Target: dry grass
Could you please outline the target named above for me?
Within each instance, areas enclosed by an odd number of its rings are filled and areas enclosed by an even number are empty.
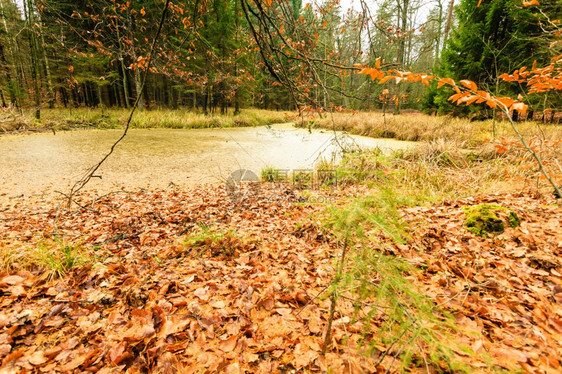
[[[389,114],[384,115],[380,112],[336,113],[326,118],[309,117],[303,122],[295,117],[295,113],[254,109],[243,109],[239,115],[234,116],[232,110],[226,115],[205,115],[200,112],[188,110],[176,110],[162,109],[137,112],[132,122],[132,128],[191,128],[242,127],[255,126],[286,122],[293,119],[298,125],[340,130],[360,135],[414,141],[433,141],[439,139],[462,142],[469,147],[481,144],[483,140],[493,138],[493,130],[495,126],[496,138],[502,137],[511,138],[515,135],[509,124],[504,121],[474,121],[446,116],[438,117],[415,113],[397,115]],[[77,128],[119,128],[125,124],[129,111],[124,109],[97,109],[82,108],[78,109],[42,109],[42,119],[38,121],[34,119],[32,110],[24,111],[23,116],[13,111],[0,117],[0,131],[30,130],[34,131],[49,130],[65,130]],[[528,137],[537,137],[543,139],[562,139],[562,126],[544,124],[537,122],[520,122],[517,127]]]
[[[531,154],[524,149],[508,121],[474,121],[446,116],[438,117],[415,113],[397,115],[365,112],[353,114],[337,113],[322,119],[317,117],[309,118],[300,125],[345,131],[363,136],[392,138],[420,142],[418,147],[388,157],[375,153],[364,153],[348,158],[342,166],[340,180],[351,182],[367,181],[373,185],[390,187],[403,196],[408,196],[417,202],[430,202],[464,198],[478,194],[512,191],[531,188],[542,193],[550,193],[554,189],[545,180]],[[528,142],[539,154],[548,172],[557,184],[562,184],[562,126],[537,122],[521,122],[516,125]]]
[[[4,242],[0,243],[0,270],[18,271],[21,270],[35,270],[46,271],[49,277],[63,277],[67,272],[76,267],[82,266],[92,261],[93,255],[91,250],[87,250],[78,243],[64,242],[57,240],[49,240],[45,239],[33,244],[23,244],[17,241],[10,243]]]
[[[136,112],[131,124],[133,128],[201,128],[224,127],[245,127],[287,122],[288,112],[272,111],[256,109],[243,109],[239,115],[234,115],[232,109],[228,115],[206,115],[200,112],[185,110],[148,110]],[[129,110],[121,109],[97,109],[81,108],[79,109],[46,109],[41,111],[41,121],[34,119],[32,111],[24,111],[23,115],[16,113],[4,116],[0,121],[0,132],[14,131],[68,130],[78,128],[120,128],[125,124],[129,114]]]
[[[385,156],[377,152],[365,152],[353,154],[345,158],[339,170],[338,183],[365,183],[374,188],[390,188],[398,195],[409,199],[413,205],[461,199],[480,194],[487,194],[501,192],[513,192],[528,189],[541,193],[552,193],[552,187],[541,178],[537,166],[532,163],[531,156],[520,147],[500,152],[492,143],[484,143],[470,150],[466,150],[466,143],[457,141],[440,140],[425,142],[419,146],[410,150],[396,153],[391,156]],[[562,184],[562,178],[558,178],[558,182]]]
[[[317,117],[309,118],[303,123],[297,121],[300,125],[345,131],[355,134],[373,137],[390,138],[395,138],[399,140],[418,141],[433,141],[439,139],[444,139],[451,141],[463,142],[465,146],[471,147],[480,143],[484,140],[493,138],[493,130],[495,125],[496,138],[503,137],[510,138],[516,136],[508,122],[487,120],[470,122],[471,120],[446,116],[438,117],[415,113],[397,115],[389,114],[384,115],[378,112],[360,112],[355,114],[341,113],[334,113],[333,118],[329,115],[325,118],[321,119]],[[526,137],[537,137],[549,139],[562,139],[562,125],[544,124],[537,122],[521,122],[516,125]]]

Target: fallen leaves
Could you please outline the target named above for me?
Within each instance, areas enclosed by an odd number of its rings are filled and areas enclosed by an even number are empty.
[[[457,324],[482,333],[480,337],[469,339],[468,345],[496,358],[498,365],[511,370],[523,368],[529,371],[553,372],[560,366],[558,360],[552,362],[548,357],[562,357],[561,335],[558,326],[562,313],[562,308],[554,296],[553,289],[562,284],[560,256],[562,252],[562,210],[559,206],[524,195],[506,195],[461,201],[430,208],[410,208],[405,210],[405,217],[412,222],[421,222],[422,227],[412,228],[412,241],[417,251],[413,252],[407,248],[399,248],[399,253],[407,257],[411,263],[428,268],[420,279],[427,293],[457,317]],[[524,218],[520,228],[509,228],[501,235],[488,239],[477,238],[463,229],[462,207],[476,205],[482,202],[489,203],[500,202],[517,210]]]
[[[323,207],[296,205],[278,197],[276,191],[262,190],[264,196],[246,206],[233,204],[221,188],[184,191],[175,189],[111,195],[95,201],[83,196],[85,209],[59,216],[58,233],[79,238],[85,248],[94,248],[98,262],[74,269],[62,279],[49,279],[37,268],[17,267],[0,272],[0,371],[78,371],[119,372],[125,371],[196,372],[200,369],[229,372],[323,371],[384,372],[395,363],[393,356],[384,357],[377,369],[378,355],[363,357],[355,348],[364,326],[352,320],[353,303],[339,303],[331,348],[325,356],[320,355],[326,324],[326,300],[318,297],[331,280],[334,243],[306,217]],[[411,238],[407,244],[388,243],[388,248],[421,270],[413,276],[423,292],[452,313],[461,331],[455,336],[475,353],[458,352],[459,357],[483,368],[486,354],[508,369],[557,371],[562,357],[562,270],[559,258],[562,251],[562,210],[547,200],[539,200],[527,195],[507,195],[453,202],[431,207],[403,208],[404,219],[410,223]],[[0,231],[3,250],[34,242],[36,237],[52,235],[56,207],[29,205],[14,200],[0,209]],[[484,240],[467,232],[464,227],[462,207],[482,202],[498,203],[509,207],[525,218],[520,229],[509,228],[499,236]],[[183,242],[202,225],[226,232],[236,226],[238,234],[255,239],[236,241],[234,251],[192,251]],[[305,222],[297,231],[295,222]]]

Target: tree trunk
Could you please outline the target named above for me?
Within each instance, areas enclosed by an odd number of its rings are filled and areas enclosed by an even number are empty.
[[[202,108],[205,115],[209,114],[208,110],[209,100],[210,85],[207,82],[207,87],[206,87],[203,99],[203,106]]]
[[[444,32],[443,43],[444,46],[447,41],[449,32],[451,27],[452,21],[453,12],[454,4],[454,0],[451,0],[448,11],[447,20]]]
[[[43,60],[47,86],[47,90],[49,94],[49,108],[53,108],[56,100],[55,92],[53,87],[50,68],[46,50],[46,45],[43,34],[42,29],[42,20],[38,11],[38,16],[37,23],[39,26],[39,34],[41,42],[41,49]]]
[[[99,105],[102,109],[105,107],[102,95],[102,88],[104,87],[98,84],[97,83],[96,88],[95,86],[97,92]]]
[[[0,44],[0,61],[2,65],[6,67],[6,71],[5,74],[8,86],[8,88],[12,105],[16,105],[16,98],[15,93],[13,89],[13,84],[10,72],[10,66],[8,66],[4,53],[4,49],[3,45]],[[6,106],[4,97],[2,94],[2,100],[4,108]]]
[[[35,107],[35,118],[40,119],[40,72],[38,59],[37,52],[37,45],[36,36],[33,30],[33,18],[32,1],[28,0],[24,4],[24,13],[26,13],[27,24],[29,33],[29,38],[31,55],[32,65],[32,77],[34,84]]]
[[[11,70],[14,69],[15,73],[14,75],[17,77],[17,72],[13,49],[14,45],[11,35],[7,26],[4,10],[3,2],[0,0],[0,13],[2,16],[2,21],[8,42],[8,51],[10,58],[11,65],[8,64],[5,58],[3,46],[0,46],[1,61],[6,67],[6,77],[8,82],[10,98],[11,104],[16,107],[19,107],[18,98],[16,92],[15,82],[12,81]]]
[[[436,42],[435,48],[433,66],[433,70],[435,70],[439,62],[441,38],[441,31],[443,20],[443,5],[441,1],[441,0],[438,1],[438,6],[439,10],[437,30],[435,44]]]
[[[138,102],[137,107],[140,110],[144,109],[143,98],[142,85],[140,69],[137,66],[134,70],[134,75],[135,89]],[[134,36],[132,32],[133,31],[132,26],[132,20],[130,14],[128,16],[128,23],[129,37],[131,44],[131,55],[134,62],[138,61],[135,49]]]
[[[235,9],[234,13],[235,19],[235,43],[237,49],[239,46],[239,0],[235,0]],[[240,114],[240,104],[242,84],[237,82],[234,98],[234,105],[235,109],[234,111],[234,115]],[[238,73],[239,75],[238,66],[238,61],[239,60],[235,59],[235,76],[238,80]],[[243,82],[240,79],[239,82]]]
[[[119,40],[119,50],[118,57],[120,61],[120,65],[122,78],[122,83],[124,99],[125,107],[128,108],[130,107],[129,96],[130,98],[128,87],[126,68],[125,69],[124,58],[122,52],[121,46],[121,42]],[[118,33],[118,37],[119,39],[119,35]]]
[[[397,0],[398,10],[398,28],[401,33],[408,33],[408,22],[409,0]],[[406,44],[406,36],[400,36],[398,42],[397,64],[402,68],[403,68],[405,64]]]

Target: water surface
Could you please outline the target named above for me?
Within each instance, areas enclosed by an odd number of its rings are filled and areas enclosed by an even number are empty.
[[[104,191],[120,188],[151,187],[165,187],[172,183],[181,186],[209,183],[220,183],[234,170],[244,168],[252,170],[258,175],[263,166],[271,166],[281,169],[311,169],[320,158],[329,159],[340,149],[340,145],[372,148],[378,147],[385,151],[410,148],[415,143],[346,135],[327,131],[298,129],[289,124],[281,124],[269,127],[216,129],[132,129],[110,157],[97,172],[102,178],[92,179],[86,189]],[[121,134],[123,130],[80,130],[53,134],[49,133],[0,137],[0,195],[5,197],[34,195],[56,191],[68,192],[70,188],[90,167],[98,162],[108,151],[112,144]]]

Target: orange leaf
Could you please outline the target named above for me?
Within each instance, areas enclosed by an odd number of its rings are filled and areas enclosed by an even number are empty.
[[[521,102],[518,102],[513,104],[513,109],[518,111],[519,113],[524,114],[526,113],[528,107],[529,106]]]
[[[380,57],[376,59],[376,63],[375,65],[377,69],[379,69],[381,64],[381,59]]]
[[[541,4],[536,0],[532,0],[530,1],[523,1],[523,6],[526,7],[532,6],[535,5],[539,6]]]
[[[358,76],[360,74],[370,74],[370,71],[373,69],[369,68],[364,68],[357,72]]]
[[[470,94],[466,93],[459,92],[449,97],[448,100],[452,102],[457,102],[457,104],[460,104],[461,100],[465,97],[469,95]]]
[[[461,80],[460,83],[464,86],[470,90],[475,91],[477,90],[477,85],[473,82],[469,80]]]
[[[483,98],[488,99],[490,98],[490,94],[489,93],[485,91],[480,90],[476,92],[478,93],[477,94],[481,96]]]
[[[381,79],[380,78],[379,84],[382,84],[396,77],[393,77],[395,76],[389,75],[385,77]]]
[[[500,97],[495,99],[502,104],[508,108],[509,108],[513,105],[514,101],[513,99],[506,97]]]
[[[438,84],[437,88],[439,88],[446,84],[448,84],[452,86],[456,86],[456,85],[453,79],[449,78],[440,78],[438,82]]]
[[[481,7],[480,6],[482,2],[482,0],[479,0],[478,5],[477,3],[477,7]]]
[[[375,69],[370,69],[369,75],[370,75],[372,80],[373,82],[376,78],[380,78],[379,79],[384,77],[384,72],[379,71]]]
[[[551,59],[551,63],[553,64],[559,60],[561,60],[562,58],[562,54],[557,56],[556,56]]]
[[[468,105],[466,106],[470,105],[480,98],[476,95],[473,95],[468,97],[461,101]]]
[[[421,80],[421,81],[424,85],[429,86],[430,83],[429,82],[435,77],[432,75],[428,76],[426,75],[422,75]]]
[[[234,335],[229,338],[220,342],[219,345],[219,349],[227,353],[233,351],[236,346],[238,338],[238,336]]]

